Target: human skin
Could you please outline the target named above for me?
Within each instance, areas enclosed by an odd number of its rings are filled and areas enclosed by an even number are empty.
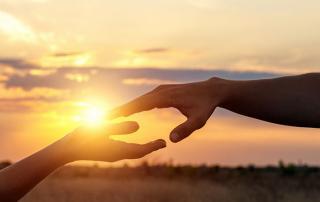
[[[170,138],[172,142],[178,142],[187,137],[195,131],[203,127],[216,108],[220,107],[242,115],[269,122],[291,126],[304,127],[320,128],[320,73],[311,73],[307,74],[269,79],[237,81],[239,80],[228,80],[215,77],[205,81],[183,84],[172,84],[159,86],[152,91],[133,100],[128,103],[116,108],[110,112],[109,118],[112,119],[122,116],[128,116],[132,114],[157,108],[167,108],[172,107],[178,109],[187,119],[186,121],[174,128],[170,134]]]
[[[56,169],[68,163],[80,160],[90,160],[112,162],[124,159],[133,159],[140,158],[154,151],[164,148],[166,144],[164,140],[158,140],[140,145],[141,144],[126,143],[109,139],[109,135],[118,135],[132,133],[138,130],[139,127],[137,123],[133,122],[124,122],[122,123],[109,125],[101,128],[79,128],[52,144],[38,152],[18,162],[0,171],[0,201],[10,202],[19,200],[37,184]]]

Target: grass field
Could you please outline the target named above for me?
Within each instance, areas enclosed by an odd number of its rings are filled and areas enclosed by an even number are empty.
[[[86,201],[90,202],[101,201],[124,202],[216,202],[295,202],[311,201],[314,202],[320,201],[320,173],[318,169],[304,168],[292,168],[286,167],[286,171],[279,168],[254,168],[250,167],[244,168],[204,168],[182,167],[178,168],[172,167],[155,167],[123,168],[104,169],[98,168],[77,168],[65,167],[48,178],[39,185],[21,201],[26,202],[50,202],[71,201],[82,202]]]

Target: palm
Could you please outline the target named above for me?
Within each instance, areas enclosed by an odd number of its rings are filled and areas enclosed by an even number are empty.
[[[69,139],[73,149],[73,156],[74,160],[89,160],[104,161],[111,162],[124,159],[131,159],[143,157],[147,154],[159,149],[165,147],[165,140],[158,140],[145,144],[139,144],[127,143],[110,139],[110,135],[120,135],[132,133],[138,130],[139,127],[137,123],[133,122],[124,122],[124,123],[109,125],[105,127],[101,128],[89,128],[85,127],[79,128],[70,134],[69,135]]]

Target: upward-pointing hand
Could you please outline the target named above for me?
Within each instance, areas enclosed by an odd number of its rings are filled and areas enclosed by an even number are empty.
[[[125,159],[133,159],[140,158],[154,151],[164,148],[166,144],[164,140],[157,140],[145,144],[141,144],[127,143],[110,139],[109,136],[114,135],[125,135],[137,131],[139,127],[136,122],[122,122],[124,123],[112,124],[104,127],[98,128],[82,127],[77,129],[66,136],[60,141],[66,142],[69,147],[65,148],[66,154],[69,154],[70,161],[83,160],[90,160],[112,162]]]

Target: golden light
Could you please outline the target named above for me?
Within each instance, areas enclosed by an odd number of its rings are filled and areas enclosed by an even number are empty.
[[[16,40],[30,42],[35,42],[37,37],[36,36],[32,29],[15,17],[6,12],[0,11],[0,32],[4,33],[8,38],[13,40],[16,41]]]
[[[86,124],[93,126],[97,125],[101,125],[103,122],[105,117],[105,113],[102,108],[91,106],[93,107],[88,108],[85,112],[83,116],[83,118]]]
[[[58,67],[69,66],[69,65],[78,67],[87,66],[93,65],[94,61],[93,60],[94,54],[91,52],[83,52],[79,53],[74,53],[58,55],[52,54],[54,55],[48,55],[43,57],[36,61],[34,62],[44,67]]]
[[[79,114],[73,117],[76,122],[82,122],[80,123],[89,126],[98,126],[103,124],[106,120],[106,107],[103,105],[96,104],[85,102],[80,102],[76,103],[76,105],[81,108]]]
[[[83,66],[88,64],[91,58],[91,54],[87,53],[86,54],[82,54],[74,58],[73,64],[76,66]]]

